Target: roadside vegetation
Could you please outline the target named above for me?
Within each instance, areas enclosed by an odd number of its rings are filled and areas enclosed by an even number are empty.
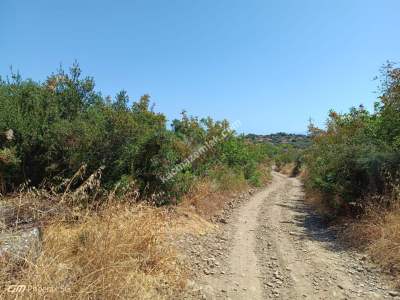
[[[165,115],[156,111],[148,94],[132,102],[124,90],[112,98],[96,92],[94,78],[82,76],[80,67],[75,63],[68,72],[59,70],[42,82],[24,79],[18,73],[0,80],[0,221],[2,232],[16,234],[33,227],[41,228],[40,247],[34,246],[24,257],[12,258],[7,251],[0,251],[0,298],[16,298],[7,288],[14,285],[25,285],[30,298],[42,299],[44,295],[53,299],[66,298],[74,299],[115,298],[162,299],[180,298],[184,292],[189,273],[174,247],[173,241],[184,226],[192,229],[212,218],[234,194],[252,187],[260,187],[268,182],[272,165],[279,171],[290,176],[301,175],[305,182],[307,197],[331,223],[346,225],[339,235],[350,245],[367,251],[373,259],[400,279],[400,70],[391,64],[383,68],[381,95],[372,113],[361,106],[346,113],[330,112],[325,130],[310,125],[308,136],[278,133],[266,136],[238,135],[228,121],[194,117],[183,111],[181,117],[169,123]]]
[[[373,112],[370,112],[363,107],[353,108],[347,113],[330,112],[325,129],[320,129],[310,125],[310,132],[313,142],[309,149],[304,154],[306,169],[304,176],[308,197],[317,204],[321,212],[331,221],[341,220],[348,225],[342,233],[343,238],[353,246],[360,247],[367,250],[375,261],[381,264],[388,271],[399,276],[400,256],[400,112],[400,70],[391,63],[383,68],[381,94]]]
[[[0,277],[1,298],[16,297],[6,289],[11,285],[26,284],[28,297],[40,299],[45,295],[54,299],[64,298],[79,299],[109,298],[154,299],[175,298],[183,291],[187,274],[172,245],[174,218],[179,218],[178,205],[208,219],[222,207],[229,194],[265,184],[270,177],[270,163],[275,150],[272,145],[254,143],[237,134],[226,120],[216,122],[210,118],[199,119],[183,112],[181,118],[168,123],[165,115],[155,111],[149,96],[144,94],[138,101],[131,101],[125,91],[121,91],[113,98],[104,96],[95,89],[94,78],[82,76],[80,67],[75,63],[67,73],[61,69],[42,82],[24,79],[18,73],[0,80],[0,208],[2,231],[17,233],[33,226],[43,228],[39,255],[35,250],[22,259],[12,259],[5,253],[0,254],[1,271]]]
[[[291,144],[281,144],[276,147],[276,153],[274,159],[276,170],[286,175],[293,177],[299,175],[302,169],[303,165],[303,157],[304,149],[294,146]]]
[[[183,111],[181,119],[171,121],[173,127],[169,130],[165,115],[155,112],[149,96],[145,95],[135,102],[131,103],[126,92],[122,91],[113,99],[103,96],[94,89],[95,85],[93,77],[81,77],[81,69],[75,64],[68,73],[61,70],[50,76],[42,83],[22,79],[18,74],[12,74],[11,78],[0,81],[0,185],[2,194],[14,191],[22,184],[46,188],[60,186],[62,191],[64,178],[71,178],[78,170],[82,171],[68,187],[74,190],[93,174],[101,175],[101,187],[108,191],[115,189],[117,194],[121,191],[133,186],[138,190],[141,199],[150,199],[159,204],[175,202],[192,187],[200,177],[211,176],[217,181],[224,181],[226,177],[233,176],[254,185],[261,184],[262,175],[257,168],[258,164],[265,162],[271,146],[250,143],[242,137],[236,135],[227,121],[215,121],[210,118],[201,119],[189,116]],[[162,180],[176,166],[181,163],[202,146],[214,139],[219,141],[185,168],[167,180]]]
[[[275,169],[277,171],[289,176],[297,176],[301,171],[304,165],[303,158],[303,153],[311,143],[310,137],[302,134],[289,134],[280,132],[275,134],[263,135],[250,134],[246,135],[246,139],[256,144],[266,145],[270,147],[269,157],[272,157]]]

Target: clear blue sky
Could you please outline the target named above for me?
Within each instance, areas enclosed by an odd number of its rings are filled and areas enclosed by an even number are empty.
[[[363,103],[370,108],[376,96],[377,82],[372,80],[386,60],[400,61],[399,15],[400,0],[270,0],[167,0],[97,1],[75,0],[62,1],[0,0],[0,75],[8,75],[10,64],[24,76],[42,81],[61,64],[67,68],[76,58],[86,75],[94,76],[97,88],[105,95],[115,95],[120,89],[126,89],[133,100],[148,92],[156,104],[156,110],[165,113],[170,120],[178,116],[184,108],[191,115],[205,116],[209,115],[217,119],[240,120],[242,125],[238,131],[260,133],[283,131],[292,132],[305,132],[310,116],[318,125],[322,125],[330,108],[345,112],[349,107]]]

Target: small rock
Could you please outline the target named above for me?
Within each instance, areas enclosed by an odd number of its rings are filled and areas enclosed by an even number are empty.
[[[361,261],[366,261],[368,257],[366,256],[368,255],[362,255],[361,257]]]
[[[12,206],[0,202],[0,229],[3,230],[7,229],[8,227],[12,226],[15,221],[15,208]]]
[[[215,298],[215,294],[214,289],[209,285],[207,285],[202,288],[203,297],[204,296],[205,296],[204,299],[213,299]]]
[[[400,292],[396,291],[389,291],[389,295],[393,297],[397,297],[400,296]]]
[[[227,224],[227,220],[225,218],[221,217],[219,220],[219,222],[223,224]]]
[[[31,259],[35,259],[39,256],[41,247],[42,235],[41,229],[37,227],[31,229],[17,232],[9,233],[4,233],[0,234],[0,257],[8,257],[12,260],[16,262],[22,260],[28,256]]]

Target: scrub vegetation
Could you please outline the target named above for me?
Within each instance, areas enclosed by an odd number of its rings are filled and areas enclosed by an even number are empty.
[[[349,224],[343,233],[343,237],[354,246],[360,247],[368,250],[377,263],[381,263],[386,269],[395,274],[399,274],[400,258],[400,217],[399,202],[400,196],[400,70],[392,64],[387,64],[382,70],[382,76],[381,95],[375,105],[375,110],[371,113],[363,107],[353,108],[347,113],[341,114],[334,111],[330,112],[325,129],[320,129],[310,125],[310,132],[313,142],[312,146],[306,151],[304,158],[306,166],[305,181],[309,199],[319,204],[320,209],[328,219],[336,221],[346,219]]]
[[[179,257],[171,240],[179,230],[175,224],[181,216],[194,215],[193,212],[178,213],[194,208],[196,214],[209,219],[228,202],[230,194],[266,184],[270,176],[270,168],[274,147],[270,145],[252,143],[236,133],[228,122],[190,116],[185,112],[169,125],[165,115],[155,111],[149,95],[144,95],[137,101],[131,101],[125,91],[121,91],[113,98],[104,96],[95,89],[94,78],[82,76],[80,67],[75,63],[67,73],[61,69],[42,82],[22,78],[17,73],[0,80],[0,184],[2,225],[6,231],[17,234],[33,226],[41,228],[40,251],[27,252],[23,260],[10,258],[7,254],[0,254],[1,272],[0,276],[1,298],[12,298],[18,295],[40,300],[45,296],[54,299],[166,299],[180,298],[186,284],[187,271]],[[24,285],[26,289],[23,294],[16,295],[9,287]]]
[[[120,92],[112,99],[95,90],[94,78],[81,76],[81,68],[75,63],[68,74],[62,70],[51,75],[42,83],[22,79],[18,74],[12,74],[11,78],[0,81],[0,187],[2,193],[14,192],[21,184],[27,183],[31,186],[49,188],[57,186],[59,192],[64,192],[67,188],[75,190],[92,175],[98,176],[101,183],[101,190],[108,191],[115,190],[116,195],[130,188],[135,188],[141,200],[151,200],[157,204],[176,203],[200,178],[212,176],[215,181],[225,180],[227,176],[234,177],[254,185],[260,185],[263,175],[258,169],[258,165],[266,162],[273,146],[250,143],[243,137],[237,135],[226,120],[216,122],[210,118],[201,119],[189,116],[183,111],[181,119],[173,120],[169,129],[165,115],[155,111],[149,95],[144,95],[137,101],[131,102],[125,90]],[[201,147],[213,140],[218,141],[185,168],[167,180],[162,180],[178,165],[183,162]],[[73,181],[65,185],[65,179],[74,177]],[[96,191],[98,198],[103,194]],[[80,176],[73,176],[79,170]]]

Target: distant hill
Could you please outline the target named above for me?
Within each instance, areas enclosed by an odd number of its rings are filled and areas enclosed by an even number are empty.
[[[255,142],[259,142],[270,143],[274,145],[284,144],[288,144],[292,145],[297,148],[304,148],[308,147],[311,143],[311,141],[310,137],[304,134],[295,134],[279,132],[279,133],[265,135],[249,134],[245,137]]]

